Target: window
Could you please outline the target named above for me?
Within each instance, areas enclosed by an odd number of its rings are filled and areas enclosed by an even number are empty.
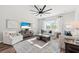
[[[49,20],[48,21],[44,21],[43,23],[43,27],[42,28],[47,31],[53,30],[52,31],[57,29],[57,26],[56,21],[51,20],[53,21]]]

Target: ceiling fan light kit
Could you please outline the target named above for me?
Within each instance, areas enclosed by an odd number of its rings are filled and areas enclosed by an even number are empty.
[[[47,11],[51,11],[52,9],[45,10],[46,6],[45,4],[43,7],[44,8],[38,8],[35,4],[34,7],[36,10],[37,11],[33,10],[29,10],[32,11],[34,15],[39,16],[37,15],[43,16],[41,15],[51,14]]]

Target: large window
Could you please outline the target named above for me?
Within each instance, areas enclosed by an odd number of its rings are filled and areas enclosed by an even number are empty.
[[[46,31],[51,31],[49,30],[54,31],[57,29],[57,25],[56,21],[52,20],[47,20],[49,21],[44,21],[43,23],[43,27],[42,28]]]

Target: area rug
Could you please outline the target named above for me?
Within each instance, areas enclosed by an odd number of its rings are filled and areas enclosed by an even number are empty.
[[[42,48],[46,46],[46,44],[47,46],[49,42],[45,42],[41,40],[38,40],[36,36],[35,38],[34,38],[27,40],[29,42],[35,46],[39,48]]]

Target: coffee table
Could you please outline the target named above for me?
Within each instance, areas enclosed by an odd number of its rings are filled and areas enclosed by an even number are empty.
[[[46,42],[50,41],[50,36],[48,35],[37,35],[39,41],[40,40]]]

